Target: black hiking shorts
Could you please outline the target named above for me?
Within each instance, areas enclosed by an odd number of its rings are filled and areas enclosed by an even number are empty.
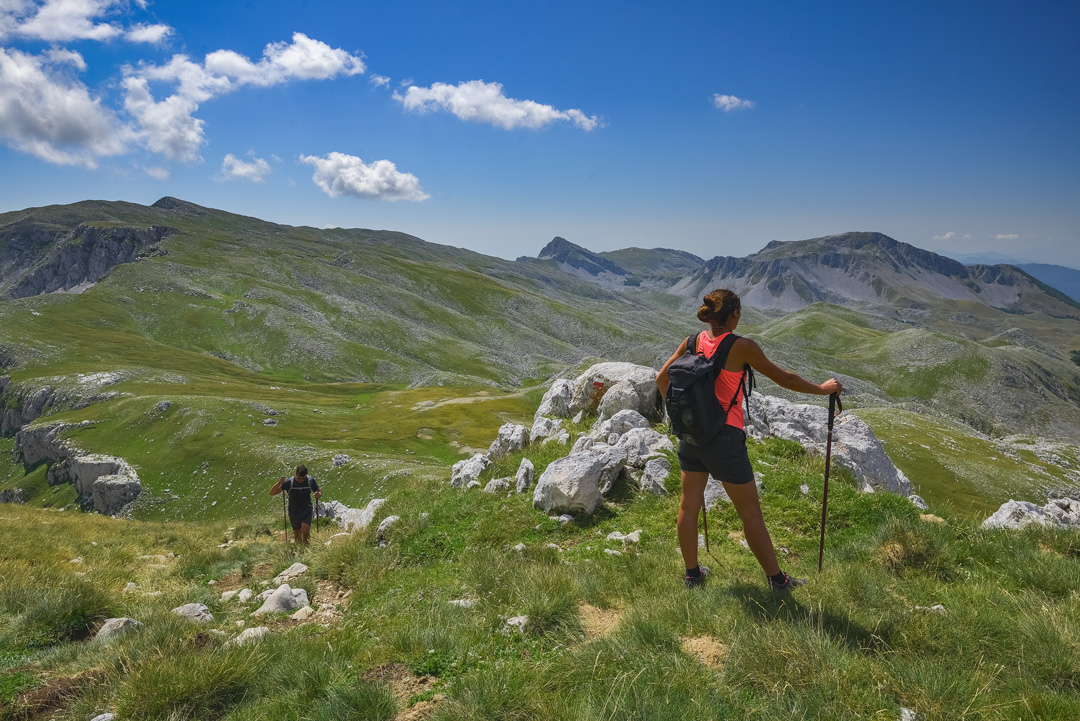
[[[302,524],[308,524],[310,527],[313,517],[313,507],[310,505],[302,509],[294,510],[290,509],[289,514],[289,520],[294,531],[299,531]]]
[[[746,434],[742,429],[726,424],[713,440],[705,446],[696,446],[680,441],[678,449],[678,458],[682,470],[689,472],[707,472],[719,481],[734,484],[743,484],[753,482],[755,478],[746,447]]]

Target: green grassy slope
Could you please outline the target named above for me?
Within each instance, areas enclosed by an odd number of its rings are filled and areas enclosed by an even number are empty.
[[[924,520],[906,500],[885,494],[858,494],[850,477],[840,472],[830,485],[828,546],[822,575],[816,572],[822,462],[789,442],[750,443],[750,453],[764,475],[763,510],[786,569],[812,580],[787,600],[770,596],[755,560],[738,542],[739,521],[730,506],[710,513],[712,575],[704,590],[686,592],[673,530],[678,494],[660,498],[619,489],[592,520],[561,525],[532,510],[528,496],[500,496],[450,489],[446,481],[407,480],[393,489],[379,516],[401,515],[382,549],[369,529],[343,542],[295,550],[265,532],[276,528],[272,513],[228,523],[136,522],[12,506],[0,507],[0,523],[12,530],[0,550],[0,711],[7,719],[41,716],[82,721],[108,709],[127,719],[390,719],[402,711],[441,721],[452,719],[896,719],[904,706],[929,719],[1075,719],[1080,713],[1080,535],[1037,527],[1021,532],[987,531],[937,508],[945,523]],[[312,568],[299,582],[320,609],[333,602],[343,615],[325,627],[272,617],[262,620],[273,632],[257,646],[233,650],[223,644],[252,620],[250,606],[217,600],[223,589],[255,588],[297,559]],[[85,641],[104,617],[137,617],[145,628],[106,645]],[[167,612],[185,601],[207,603],[215,621],[194,627]],[[607,533],[643,530],[639,545],[605,541]],[[523,631],[507,631],[506,618],[528,615]],[[454,607],[449,600],[474,599],[473,608]],[[530,451],[540,470],[550,459]],[[943,613],[916,609],[939,604]]]

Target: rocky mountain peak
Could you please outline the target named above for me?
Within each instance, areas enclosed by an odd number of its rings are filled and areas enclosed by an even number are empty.
[[[613,262],[601,256],[571,242],[561,237],[557,236],[540,251],[538,258],[542,260],[554,260],[565,270],[577,275],[583,274],[594,277],[606,273],[618,276],[628,276],[630,272]]]
[[[204,215],[208,213],[209,209],[199,205],[170,196],[165,196],[154,202],[151,207],[168,210],[181,211],[179,212],[199,215]]]

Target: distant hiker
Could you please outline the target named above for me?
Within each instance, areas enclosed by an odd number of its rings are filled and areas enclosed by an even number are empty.
[[[321,498],[321,490],[313,477],[308,476],[307,468],[303,465],[299,465],[296,469],[295,475],[290,478],[281,477],[277,483],[271,488],[270,495],[274,496],[284,491],[288,493],[288,515],[290,523],[294,531],[294,540],[305,543],[309,543],[309,532],[313,516],[312,493],[316,499]]]
[[[741,316],[741,302],[738,295],[728,289],[718,289],[705,296],[696,317],[711,328],[685,340],[657,375],[657,386],[671,408],[670,386],[674,376],[668,369],[687,353],[688,342],[692,344],[692,351],[706,359],[724,362],[718,373],[710,367],[707,380],[712,383],[720,408],[716,409],[710,396],[705,399],[719,420],[701,436],[709,440],[695,444],[690,436],[680,434],[678,457],[681,466],[682,494],[677,523],[677,535],[686,570],[685,583],[688,589],[700,586],[710,570],[698,564],[697,515],[704,505],[704,492],[710,474],[721,481],[742,522],[745,539],[767,576],[772,589],[783,592],[803,584],[806,580],[793,579],[780,569],[771,538],[763,520],[754,474],[747,452],[742,402],[746,397],[746,388],[752,385],[752,371],[757,370],[784,388],[801,393],[825,395],[841,392],[842,386],[835,378],[817,385],[771,363],[755,341],[733,335]],[[673,393],[684,389],[673,386]],[[693,411],[685,415],[692,420]]]

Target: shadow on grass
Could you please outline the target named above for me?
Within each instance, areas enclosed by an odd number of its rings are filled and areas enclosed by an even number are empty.
[[[761,623],[776,622],[815,629],[854,651],[877,654],[888,651],[892,645],[893,624],[887,623],[873,630],[863,627],[847,616],[833,612],[821,606],[814,608],[801,603],[794,596],[777,594],[768,589],[746,583],[737,583],[730,587],[730,594],[741,603],[746,614]]]

